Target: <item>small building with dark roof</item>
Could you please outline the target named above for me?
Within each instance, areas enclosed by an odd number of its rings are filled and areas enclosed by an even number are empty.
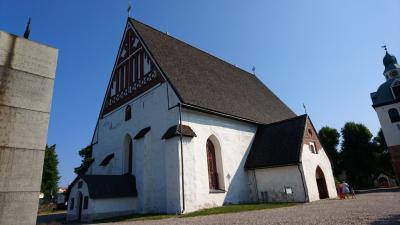
[[[307,115],[298,116],[254,75],[188,44],[129,17],[126,26],[92,139],[93,163],[70,185],[68,219],[90,220],[132,213],[162,213],[181,214],[209,207],[248,202],[272,202],[276,201],[305,202],[336,197],[336,193],[330,161],[318,139],[317,134]],[[87,209],[81,205],[81,199],[87,199]]]

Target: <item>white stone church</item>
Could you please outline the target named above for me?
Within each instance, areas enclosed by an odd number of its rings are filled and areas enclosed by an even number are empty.
[[[67,220],[90,220],[136,213],[185,213],[205,208],[231,204],[266,202],[308,202],[337,196],[330,160],[320,143],[316,131],[307,115],[298,116],[289,108],[254,75],[134,19],[128,19],[93,137],[92,144],[94,161],[84,174],[78,176],[69,186]]]

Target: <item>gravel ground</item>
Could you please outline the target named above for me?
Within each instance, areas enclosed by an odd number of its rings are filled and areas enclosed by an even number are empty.
[[[151,221],[124,222],[111,224],[126,225],[168,225],[195,224],[204,225],[215,224],[238,225],[250,224],[254,225],[259,224],[348,224],[400,224],[400,192],[398,189],[394,191],[370,193],[358,195],[357,199],[341,200],[324,200],[292,207],[238,213],[199,217],[187,218],[179,218]]]
[[[213,224],[240,225],[249,224],[253,225],[264,224],[349,224],[400,224],[400,189],[393,189],[391,190],[368,193],[358,195],[357,199],[341,200],[323,200],[311,203],[307,203],[292,207],[255,211],[207,216],[188,218],[176,218],[160,220],[146,221],[139,221],[112,223],[107,223],[107,225],[170,225],[193,224],[205,225]]]

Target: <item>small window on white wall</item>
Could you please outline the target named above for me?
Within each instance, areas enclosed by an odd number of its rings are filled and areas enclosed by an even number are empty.
[[[316,146],[314,142],[310,142],[309,144],[309,148],[311,152],[311,153],[316,154],[317,154]]]

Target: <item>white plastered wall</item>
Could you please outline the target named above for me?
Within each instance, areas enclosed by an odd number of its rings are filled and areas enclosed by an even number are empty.
[[[191,127],[197,136],[192,138],[183,137],[183,148],[185,191],[185,211],[188,212],[204,208],[218,206],[225,204],[246,202],[250,202],[250,190],[248,177],[244,168],[244,164],[251,146],[257,127],[251,124],[190,110],[184,109],[182,113],[183,124]],[[210,193],[208,174],[206,147],[206,141],[210,136],[216,151],[216,160],[221,162],[218,169],[219,185],[227,192],[219,193]],[[218,154],[222,155],[219,158]]]
[[[253,188],[252,191],[257,193],[255,200],[261,202],[306,202],[305,188],[303,185],[302,173],[297,165],[286,166],[269,168],[257,169],[248,171],[249,176],[251,179]],[[287,195],[284,188],[290,188],[294,193]]]
[[[382,106],[375,108],[376,112],[377,112],[380,123],[388,146],[395,146],[400,145],[400,122],[391,123],[388,113],[389,109],[394,108],[398,110],[400,113],[400,103],[395,103],[388,105]]]
[[[323,148],[318,149],[318,155],[311,152],[307,144],[303,144],[301,156],[301,168],[303,172],[307,191],[308,197],[308,201],[312,201],[319,200],[319,195],[317,183],[316,178],[316,171],[318,166],[320,167],[324,174],[329,196],[329,198],[337,198],[337,193],[334,179],[331,164],[329,159],[326,153]]]
[[[124,155],[125,148],[124,142],[127,135],[131,136],[133,143],[133,167],[132,172],[136,177],[136,182],[138,194],[137,201],[137,213],[169,212],[167,204],[167,194],[177,190],[168,189],[171,188],[179,188],[179,186],[167,186],[167,180],[169,176],[177,176],[179,171],[171,171],[166,170],[166,162],[167,158],[172,156],[167,155],[168,149],[178,149],[178,140],[168,141],[160,139],[168,128],[179,123],[179,114],[178,107],[172,108],[179,102],[171,87],[165,82],[155,87],[100,119],[95,133],[93,149],[93,156],[95,160],[87,174],[98,174],[119,175],[124,173],[125,164]],[[136,134],[142,129],[149,126],[152,128],[144,137],[137,140],[133,139]],[[116,154],[108,165],[104,167],[99,165],[106,156],[112,153]],[[125,108],[129,104],[132,110],[132,116],[131,120],[125,121]],[[174,213],[180,209],[173,209]]]
[[[79,201],[79,193],[82,192],[82,202],[85,196],[89,196],[88,209],[83,209],[83,201],[82,204],[82,212],[81,221],[91,221],[97,219],[128,214],[132,213],[136,211],[137,203],[136,198],[131,197],[121,198],[99,199],[91,199],[88,191],[88,187],[86,183],[80,178],[74,185],[71,189],[69,199],[68,201],[67,218],[69,221],[78,219]],[[74,200],[74,207],[71,211],[70,206],[72,197]],[[82,187],[78,189],[78,183],[82,181]]]
[[[86,183],[81,179],[79,179],[71,188],[68,201],[67,216],[67,220],[76,220],[78,219],[79,201],[79,194],[81,191],[83,200],[85,196],[89,196],[88,188]],[[93,213],[93,207],[90,203],[90,199],[89,202],[88,209],[83,209],[83,203],[82,206],[82,218]],[[71,203],[73,198],[74,200],[74,206],[72,210],[71,209]],[[82,187],[78,189],[78,183],[82,181]]]
[[[100,219],[105,218],[124,215],[131,214],[135,212],[136,212],[137,202],[137,198],[130,197],[127,197],[123,198],[118,198],[96,199],[91,199],[91,202],[89,202],[89,206],[92,205],[92,210],[93,214],[91,215],[90,216],[90,220]]]

